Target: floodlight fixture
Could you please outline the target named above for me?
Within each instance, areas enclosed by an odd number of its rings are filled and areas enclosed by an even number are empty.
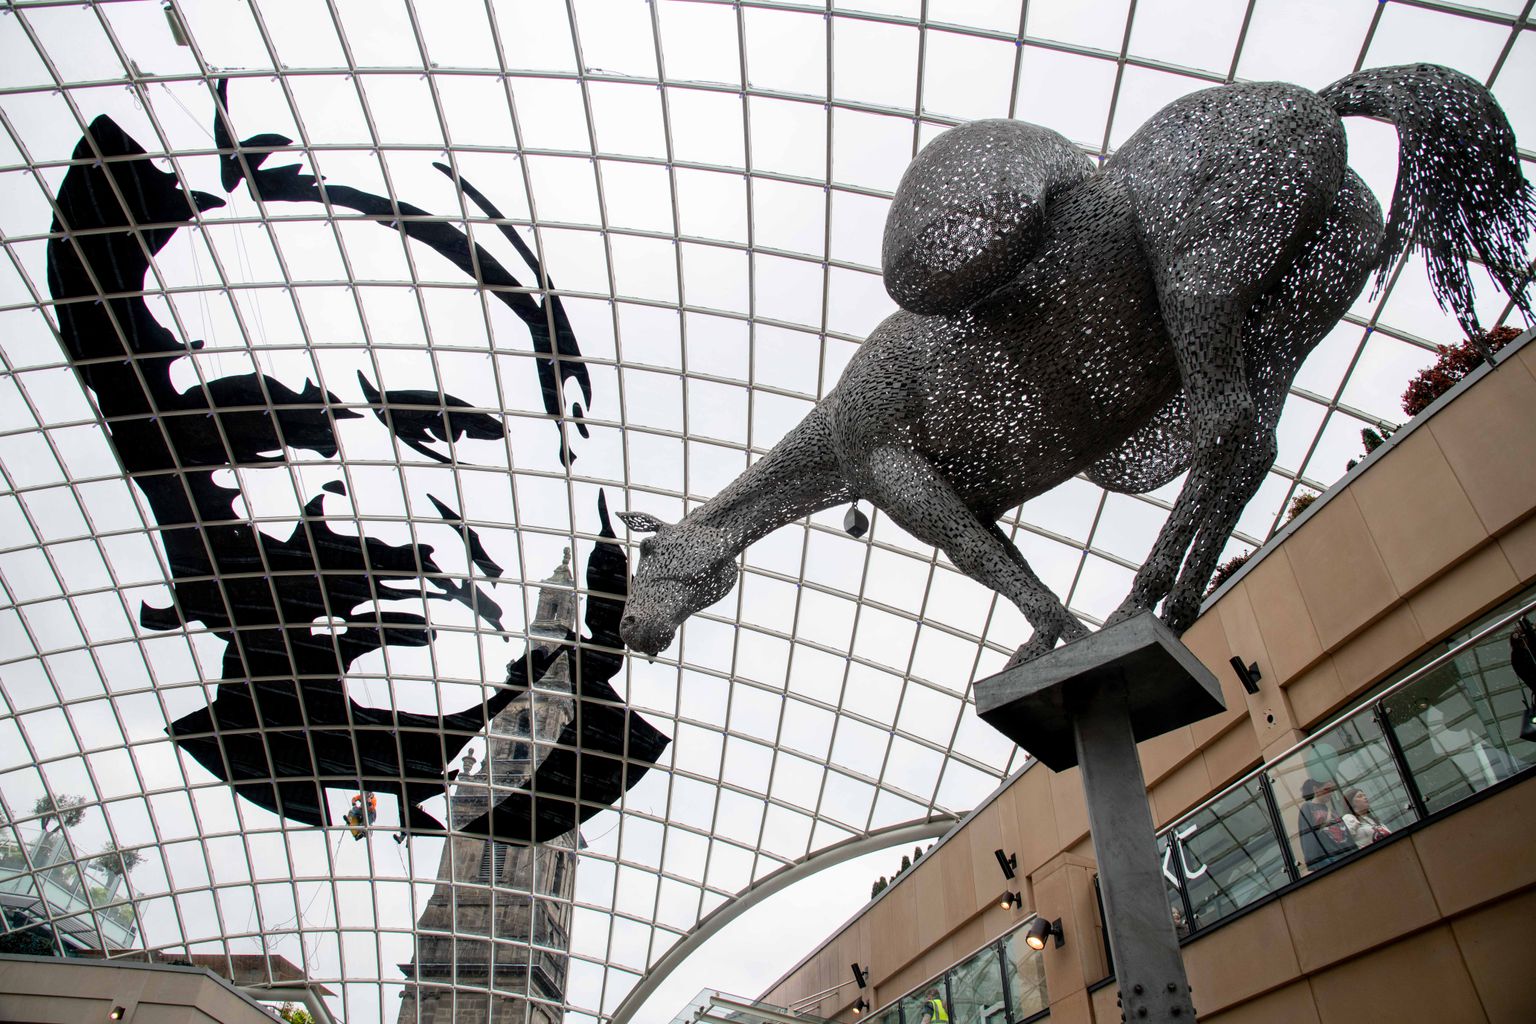
[[[123,1019],[125,1015],[125,1008],[120,1005],[114,1005],[111,1009],[108,1015],[108,1019],[112,1021],[119,1021]]]
[[[994,853],[1006,880],[1012,881],[1016,877],[1017,859],[1016,853],[1007,854],[1001,849],[996,849]]]
[[[1005,890],[999,901],[999,906],[1005,910],[1010,910],[1018,908],[1022,905],[1021,895],[1017,892],[1010,890]]]
[[[1240,657],[1234,655],[1230,658],[1230,662],[1244,689],[1248,694],[1253,695],[1259,692],[1258,681],[1263,677],[1256,662],[1244,663]]]
[[[861,967],[861,965],[856,962],[851,965],[853,977],[856,985],[861,990],[866,988],[868,983],[868,966]]]
[[[1025,936],[1025,944],[1037,951],[1045,949],[1047,937],[1054,937],[1056,947],[1061,948],[1064,943],[1064,937],[1061,918],[1048,922],[1044,917],[1037,917],[1027,928]]]

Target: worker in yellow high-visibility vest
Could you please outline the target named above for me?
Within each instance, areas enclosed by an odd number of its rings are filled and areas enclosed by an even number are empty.
[[[929,990],[920,1012],[920,1019],[919,1024],[947,1024],[949,1017],[940,995],[939,989],[935,987]]]

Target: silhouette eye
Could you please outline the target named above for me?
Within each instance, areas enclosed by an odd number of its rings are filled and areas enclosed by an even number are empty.
[[[468,401],[438,391],[416,390],[380,390],[359,370],[357,377],[374,415],[382,422],[408,447],[440,463],[448,463],[452,460],[427,447],[428,443],[441,442],[451,446],[463,436],[481,440],[499,440],[505,436],[505,426],[499,419],[487,413],[473,411]]]
[[[644,539],[639,546],[639,551],[642,558],[649,556],[654,553],[654,541],[650,539]]]

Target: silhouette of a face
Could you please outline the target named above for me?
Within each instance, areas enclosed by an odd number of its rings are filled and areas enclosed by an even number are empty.
[[[449,718],[409,714],[352,698],[344,679],[356,660],[390,646],[421,647],[431,642],[426,603],[451,602],[470,609],[471,621],[500,628],[500,609],[477,577],[500,576],[498,565],[452,506],[430,494],[410,494],[423,533],[440,535],[426,544],[405,528],[360,534],[356,525],[371,509],[327,506],[351,498],[339,461],[323,481],[292,466],[297,456],[336,458],[340,428],[381,430],[419,450],[447,458],[446,446],[470,437],[489,443],[505,432],[499,419],[433,389],[363,392],[371,416],[344,408],[340,397],[312,383],[249,373],[187,379],[185,360],[201,345],[176,338],[136,293],[145,288],[150,260],[195,213],[223,205],[214,195],[184,192],[175,176],[156,169],[139,145],[105,116],[93,122],[59,191],[55,232],[73,232],[48,243],[48,279],[59,313],[60,333],[77,375],[95,397],[117,456],[151,509],[172,577],[172,605],[140,608],[140,621],[150,629],[176,629],[200,623],[228,642],[217,696],[208,708],[178,720],[169,731],[183,749],[254,802],[299,821],[325,824],[324,784],[397,792],[408,828],[441,827],[419,804],[442,791],[444,762],[463,742],[442,735]],[[271,495],[286,492],[291,503],[302,478],[300,508],[282,508],[283,521],[260,521]],[[441,526],[420,513],[429,501],[435,503]],[[454,719],[452,728],[483,726],[480,721]]]

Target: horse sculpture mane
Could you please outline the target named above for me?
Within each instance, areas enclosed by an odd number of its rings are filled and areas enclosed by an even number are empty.
[[[981,121],[947,131],[921,152],[902,177],[889,214],[881,257],[886,288],[902,308],[874,329],[835,387],[774,449],[715,497],[674,526],[637,512],[620,514],[633,531],[647,532],[621,628],[628,647],[652,655],[664,649],[685,617],[723,597],[735,582],[739,551],[774,529],[832,505],[865,498],[913,536],[942,550],[957,568],[1017,603],[1035,631],[1013,664],[1087,632],[996,525],[998,515],[1078,474],[1114,491],[1140,494],[1189,471],[1181,493],[1114,621],[1157,606],[1175,633],[1188,627],[1227,538],[1276,457],[1275,429],[1286,394],[1304,358],[1335,325],[1375,270],[1382,279],[1415,239],[1426,249],[1433,291],[1475,338],[1479,332],[1466,265],[1476,257],[1527,315],[1525,247],[1536,213],[1507,120],[1483,85],[1432,64],[1361,71],[1317,93],[1284,83],[1241,84],[1199,91],[1165,106],[1097,171],[1057,133],[1012,120]],[[1401,165],[1389,220],[1347,162],[1342,115],[1386,118],[1399,128]]]

